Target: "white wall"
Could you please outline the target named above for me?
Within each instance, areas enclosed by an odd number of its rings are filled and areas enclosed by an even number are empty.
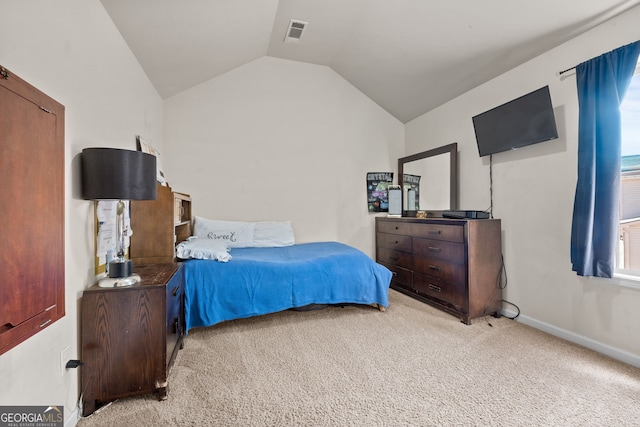
[[[519,305],[530,324],[567,332],[570,338],[580,337],[637,361],[640,354],[639,330],[640,320],[640,291],[607,281],[578,278],[570,271],[569,254],[570,221],[575,180],[577,110],[574,78],[560,81],[555,72],[639,38],[640,8],[636,9],[563,46],[403,126],[328,68],[265,57],[166,101],[166,132],[163,136],[163,104],[98,0],[3,0],[0,18],[0,63],[66,106],[66,215],[66,317],[0,357],[0,405],[64,405],[67,418],[75,410],[79,388],[76,370],[60,375],[60,352],[70,345],[74,358],[78,356],[78,306],[82,291],[91,284],[93,273],[93,204],[79,199],[79,152],[92,145],[134,149],[134,135],[141,134],[162,152],[167,176],[174,189],[192,194],[196,214],[225,219],[292,219],[299,240],[338,239],[373,254],[373,216],[366,212],[365,175],[368,171],[394,170],[398,157],[453,142],[460,143],[461,207],[481,210],[489,206],[488,160],[478,158],[470,116],[549,83],[562,136],[558,140],[495,156],[494,173],[495,215],[503,220],[504,249],[509,277],[505,298]],[[402,146],[406,131],[406,151]]]
[[[404,126],[328,67],[264,57],[166,100],[165,105],[165,151],[162,159],[168,181],[174,190],[192,195],[194,213],[203,217],[230,220],[292,220],[297,242],[335,240],[350,244],[374,256],[374,215],[367,213],[366,173],[373,171],[393,171],[404,145]]]
[[[479,158],[471,117],[475,115],[543,86],[549,84],[560,137],[556,140],[493,156],[493,191],[494,217],[502,219],[503,251],[509,280],[503,296],[520,307],[523,321],[637,365],[640,361],[640,288],[621,286],[620,281],[580,278],[571,271],[570,254],[570,238],[573,202],[577,173],[577,133],[578,113],[575,75],[561,80],[555,73],[616,48],[640,39],[640,6],[567,43],[465,94],[406,124],[406,148],[408,154],[454,142],[459,143],[460,193],[460,208],[482,210],[490,206],[489,158]],[[516,312],[512,306],[505,305],[505,309]]]
[[[60,352],[69,345],[74,358],[79,358],[78,337],[78,306],[82,291],[93,282],[93,203],[80,199],[80,166],[78,155],[83,148],[100,146],[135,149],[135,134],[142,134],[162,149],[162,131],[163,109],[162,101],[128,48],[98,0],[59,0],[54,2],[45,0],[9,1],[4,0],[0,18],[0,64],[66,106],[65,165],[66,194],[65,233],[66,316],[62,319],[0,357],[0,405],[64,405],[66,422],[71,423],[79,394],[77,370],[60,375]]]

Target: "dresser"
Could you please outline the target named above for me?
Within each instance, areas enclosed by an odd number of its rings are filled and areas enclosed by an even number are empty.
[[[466,324],[470,324],[472,319],[489,314],[499,315],[502,298],[500,279],[502,265],[501,242],[501,224],[499,219],[429,219],[376,217],[376,260],[393,272],[391,287],[395,289],[458,317]]]
[[[81,304],[81,359],[84,364],[81,372],[83,392],[83,416],[91,415],[100,405],[116,399],[155,392],[160,400],[167,398],[167,384],[168,372],[182,344],[184,333],[184,311],[183,306],[184,284],[182,263],[166,263],[141,266],[134,265],[134,272],[141,276],[141,283],[132,286],[117,288],[101,288],[95,285],[84,291]]]

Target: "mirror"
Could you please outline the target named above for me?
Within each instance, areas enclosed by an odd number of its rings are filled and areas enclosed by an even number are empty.
[[[457,142],[433,149],[398,159],[398,176],[402,190],[403,216],[415,216],[417,210],[430,211],[453,210],[457,209],[458,197]]]

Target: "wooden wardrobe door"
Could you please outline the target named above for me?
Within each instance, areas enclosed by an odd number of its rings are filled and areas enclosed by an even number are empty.
[[[1,231],[0,260],[3,272],[0,279],[0,355],[64,315],[64,107],[14,75],[5,78],[0,78],[0,182],[2,186],[2,201],[0,205]]]

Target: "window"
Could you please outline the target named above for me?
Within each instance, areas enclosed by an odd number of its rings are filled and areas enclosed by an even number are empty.
[[[627,92],[640,58],[640,40],[579,64],[576,68],[576,76],[579,112],[578,131],[578,176],[574,201],[570,250],[572,269],[578,276],[611,278],[618,273],[617,261],[620,243],[620,218],[618,214],[620,202],[621,128],[621,108],[620,90]]]
[[[620,197],[620,241],[617,256],[617,271],[624,274],[640,276],[640,60],[633,78],[621,106],[622,126],[622,150]]]

